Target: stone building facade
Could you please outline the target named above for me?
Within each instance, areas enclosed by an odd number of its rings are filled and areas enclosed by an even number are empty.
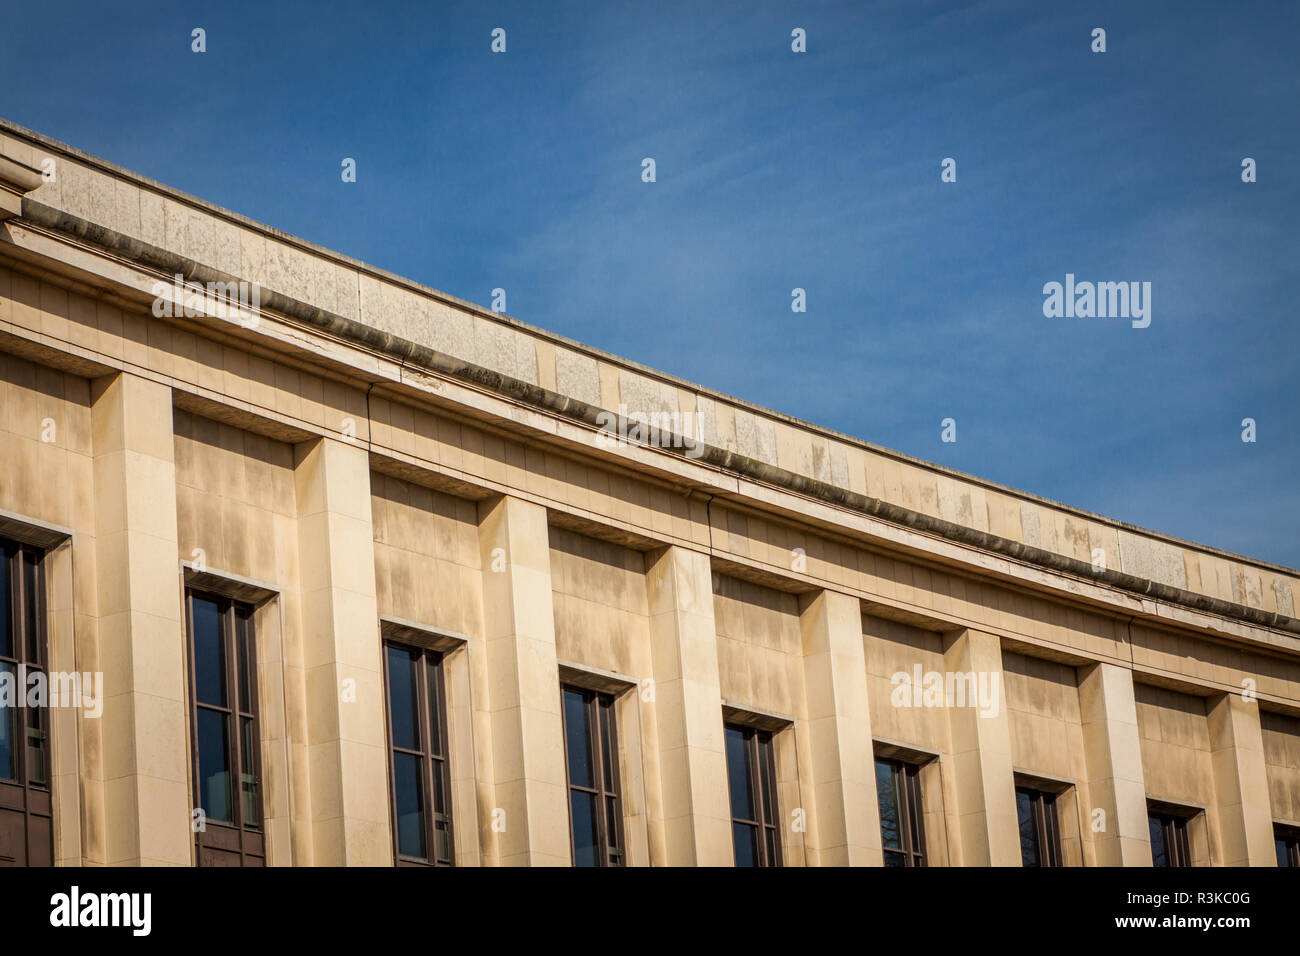
[[[948,470],[756,407],[519,323],[265,227],[15,126],[0,121],[0,539],[4,548],[0,678],[44,681],[51,699],[0,711],[0,863],[114,864],[797,865],[1271,865],[1295,861],[1300,812],[1300,573],[1143,530]]]

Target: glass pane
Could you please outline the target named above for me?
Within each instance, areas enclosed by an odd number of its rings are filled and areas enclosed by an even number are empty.
[[[594,777],[590,749],[590,737],[587,718],[586,701],[581,693],[565,689],[564,694],[564,725],[566,740],[568,767],[570,783],[575,786],[594,787]]]
[[[726,732],[726,749],[732,818],[747,820],[755,820],[755,809],[752,798],[751,785],[753,769],[750,765],[749,755],[744,734],[740,729],[727,727]]]
[[[14,657],[10,632],[11,628],[10,595],[10,578],[9,571],[11,551],[7,548],[0,546],[0,657]]]
[[[907,865],[907,859],[904,853],[896,851],[886,850],[884,853],[884,863],[885,867],[898,868],[905,868]]]
[[[42,661],[38,645],[38,623],[40,618],[41,606],[38,600],[37,581],[38,561],[37,556],[29,552],[23,552],[24,611],[24,632],[26,636],[26,661],[33,663]]]
[[[922,816],[923,808],[921,797],[919,772],[915,766],[907,766],[900,774],[900,780],[905,781],[907,795],[908,823],[911,844],[910,849],[913,853],[923,852]]]
[[[413,750],[420,749],[419,738],[418,694],[418,671],[419,655],[405,648],[387,646],[389,676],[390,724],[393,746]]]
[[[227,706],[226,689],[226,667],[225,644],[218,605],[212,601],[196,598],[192,601],[194,660],[197,701],[223,707]]]
[[[235,616],[236,651],[238,656],[239,688],[239,707],[243,712],[252,713],[252,708],[250,690],[254,663],[252,659],[249,636],[250,628],[246,614],[237,612]]]
[[[434,759],[432,766],[433,792],[432,810],[435,815],[445,815],[449,813],[449,809],[445,787],[445,763],[440,759]]]
[[[242,783],[241,787],[243,824],[247,826],[260,826],[260,803],[256,773],[256,749],[261,743],[255,739],[253,732],[253,720],[249,718],[241,718],[241,739]]]
[[[610,862],[617,864],[621,858],[619,852],[619,815],[617,799],[613,797],[605,797],[607,837],[610,853]]]
[[[48,735],[45,729],[45,712],[43,708],[27,707],[25,711],[27,722],[27,765],[26,769],[29,782],[43,786],[48,785],[48,770],[46,757]],[[39,672],[31,670],[28,675],[29,682]]]
[[[597,866],[597,832],[596,807],[591,794],[577,790],[570,790],[573,836],[574,866]]]
[[[1275,848],[1276,862],[1278,867],[1288,867],[1290,864],[1286,841],[1281,839],[1275,839]]]
[[[426,660],[426,667],[430,717],[430,751],[435,754],[441,755],[442,725],[441,703],[438,693],[439,664],[435,657],[429,655]]]
[[[404,856],[427,859],[424,801],[423,761],[421,757],[409,754],[393,753],[394,784],[399,853]]]
[[[16,779],[16,757],[15,748],[17,732],[17,707],[4,705],[6,701],[18,702],[21,691],[17,684],[16,670],[12,664],[0,664],[0,743],[0,779]]]
[[[433,804],[435,849],[437,860],[450,863],[452,859],[452,849],[450,839],[451,804],[447,789],[446,764],[444,760],[436,759],[432,765],[434,796]]]
[[[887,848],[902,849],[899,813],[892,765],[882,761],[876,761],[876,780],[883,846]]]
[[[617,777],[614,763],[616,756],[614,752],[611,730],[611,725],[613,720],[612,701],[600,700],[598,706],[600,717],[600,733],[604,780],[604,785],[606,792],[614,792]]]
[[[733,836],[735,852],[735,866],[740,867],[754,867],[759,866],[757,836],[757,828],[750,824],[733,823]]]
[[[1044,818],[1044,828],[1047,838],[1047,845],[1042,848],[1043,859],[1042,865],[1052,867],[1061,867],[1059,840],[1059,828],[1055,803],[1055,795],[1045,795],[1042,799],[1042,811]]]
[[[781,862],[776,844],[776,832],[774,828],[765,828],[766,845],[767,853],[768,866],[779,866]]]
[[[760,782],[761,800],[764,814],[763,821],[770,823],[775,821],[775,809],[773,805],[775,781],[771,738],[759,738],[758,748],[761,767]]]
[[[452,863],[452,851],[448,821],[437,821],[435,825],[436,857],[437,862]]]
[[[229,734],[228,715],[201,707],[197,711],[197,729],[199,756],[199,777],[201,806],[208,819],[223,822],[233,822],[231,799],[231,776],[229,762]]]
[[[1168,860],[1165,843],[1162,822],[1160,818],[1155,816],[1149,816],[1149,833],[1154,867],[1166,867],[1170,865]]]
[[[1027,867],[1041,866],[1036,828],[1034,818],[1033,803],[1030,795],[1023,791],[1016,791],[1016,798],[1020,843],[1023,865]]]

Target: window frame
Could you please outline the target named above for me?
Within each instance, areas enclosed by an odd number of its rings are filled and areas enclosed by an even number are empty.
[[[1039,862],[1035,864],[1025,863],[1023,833],[1021,833],[1021,846],[1022,866],[1033,866],[1053,868],[1063,866],[1060,837],[1059,814],[1056,805],[1058,794],[1027,785],[1016,785],[1015,790],[1017,797],[1023,794],[1029,798],[1031,817],[1034,832],[1035,848]],[[1019,832],[1019,806],[1017,806],[1017,820]]]
[[[883,764],[891,769],[890,781],[898,814],[901,848],[886,847],[882,825],[882,858],[888,860],[888,854],[902,855],[904,867],[928,867],[924,822],[924,811],[920,783],[921,765],[913,762],[877,755],[874,759],[873,770],[877,787],[879,787],[879,775],[876,767]],[[879,792],[876,800],[879,808]]]
[[[449,742],[445,685],[445,653],[404,639],[385,637],[381,643],[383,664],[384,698],[383,702],[388,780],[388,797],[394,866],[452,867],[456,866],[455,829],[451,788]],[[422,784],[421,813],[424,822],[425,858],[402,854],[398,827],[395,752],[420,758]],[[389,665],[389,647],[416,655],[420,663],[416,685],[416,706],[420,721],[418,732],[419,750],[399,746],[394,743],[392,721],[392,678]],[[438,823],[445,824],[447,853],[445,857],[438,855]],[[437,708],[438,733],[433,734],[431,724],[432,706]],[[439,775],[441,788],[435,787],[435,773]],[[440,792],[444,806],[439,809],[437,797]],[[433,753],[435,742],[439,752]],[[435,678],[430,682],[430,670]]]
[[[572,792],[576,790],[587,794],[598,802],[596,860],[596,867],[626,867],[627,857],[623,818],[616,713],[616,698],[611,694],[564,681],[561,685],[561,709],[564,746],[571,857],[573,865],[577,866],[576,836],[573,817]],[[582,697],[588,750],[591,757],[594,787],[574,783],[569,751],[568,713],[563,698],[568,692]],[[610,801],[613,801],[614,833],[609,832]],[[608,780],[605,770],[607,762],[612,780]]]
[[[1166,862],[1162,867],[1155,862],[1155,846],[1152,846],[1153,867],[1166,868],[1183,868],[1192,866],[1191,844],[1188,829],[1188,825],[1194,814],[1184,814],[1161,808],[1148,808],[1148,829],[1149,835],[1153,821],[1159,824]]]
[[[191,758],[192,769],[193,807],[200,810],[203,804],[198,717],[200,709],[224,714],[230,721],[226,758],[231,769],[230,799],[233,819],[225,822],[203,815],[205,830],[194,833],[196,865],[203,866],[205,851],[239,854],[239,866],[266,866],[265,791],[261,749],[261,731],[257,661],[257,641],[253,606],[222,594],[199,587],[187,586],[184,594]],[[193,612],[195,600],[216,604],[224,644],[225,704],[217,705],[199,701]],[[244,790],[245,786],[243,728],[245,719],[251,723],[253,781],[257,804],[257,822],[245,821]],[[247,677],[248,709],[244,709],[241,697],[241,678]],[[241,649],[237,623],[243,619],[246,650]]]
[[[1286,863],[1278,863],[1278,867],[1300,867],[1300,828],[1278,824],[1274,824],[1275,856],[1278,849],[1277,844],[1282,844],[1282,855],[1285,859]]]
[[[724,725],[724,749],[728,763],[727,768],[729,816],[733,843],[733,863],[740,867],[735,840],[736,825],[751,827],[757,831],[758,867],[783,867],[783,850],[780,820],[779,796],[776,785],[776,758],[773,731],[728,720]],[[725,744],[726,734],[731,731],[741,733],[744,744],[746,780],[751,804],[755,809],[756,819],[734,817],[734,803],[731,798],[731,782],[730,751]],[[772,837],[772,847],[767,846],[769,833]],[[770,802],[770,819],[768,812]]]
[[[52,741],[49,707],[37,708],[26,706],[30,674],[45,673],[47,695],[50,691],[45,566],[45,551],[33,545],[7,538],[0,538],[0,561],[5,562],[8,618],[9,655],[0,655],[0,663],[12,666],[17,691],[22,697],[21,706],[5,709],[13,711],[10,722],[14,777],[0,778],[0,806],[12,811],[22,811],[24,865],[52,865],[54,861],[54,839],[52,785]],[[34,840],[33,819],[43,820],[49,832],[48,855],[34,863],[32,859]],[[34,733],[44,769],[44,780],[32,780],[31,742]],[[40,840],[41,850],[46,848],[45,840]]]

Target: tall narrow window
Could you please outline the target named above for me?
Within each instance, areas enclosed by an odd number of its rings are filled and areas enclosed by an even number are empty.
[[[1154,812],[1149,814],[1149,830],[1153,862],[1154,867],[1187,867],[1191,865],[1187,828],[1188,818],[1165,813]]]
[[[731,807],[735,866],[782,866],[776,792],[772,736],[770,732],[737,725],[726,725],[725,740]]]
[[[398,866],[452,866],[454,861],[442,655],[432,650],[391,642],[384,642],[385,685],[387,689],[391,798],[395,858]]]
[[[1275,846],[1277,865],[1281,867],[1300,867],[1300,830],[1293,829],[1277,826],[1275,830]]]
[[[49,766],[48,696],[31,698],[30,691],[44,683],[47,650],[41,555],[35,548],[0,540],[0,681],[8,686],[8,706],[0,700],[0,865],[48,866],[53,864],[52,815]]]
[[[1017,787],[1016,798],[1020,841],[1023,865],[1027,867],[1058,867],[1062,865],[1056,799],[1054,794],[1025,787]]]
[[[194,781],[198,809],[202,811],[195,836],[199,866],[265,866],[265,843],[262,825],[260,746],[257,703],[256,660],[251,608],[223,597],[187,589],[186,610],[189,643]]]
[[[574,866],[619,866],[624,864],[622,814],[619,798],[618,757],[613,696],[566,685],[562,690],[565,746],[569,792],[572,854]]]
[[[893,760],[877,759],[875,763],[876,779],[884,855],[884,866],[889,867],[925,867],[926,861],[922,820],[923,816],[919,778],[919,769],[916,765]]]

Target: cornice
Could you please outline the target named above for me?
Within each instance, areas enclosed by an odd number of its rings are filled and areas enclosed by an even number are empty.
[[[1097,568],[1087,562],[913,510],[696,440],[694,461],[800,496],[1055,573],[1088,580],[1139,596],[1288,633],[1300,635],[1300,620],[1158,582],[1121,571]],[[589,428],[601,428],[605,409],[492,369],[462,360],[272,290],[262,289],[260,307],[326,334],[353,342],[401,364],[436,373]],[[239,277],[45,205],[27,199],[23,219],[29,223],[170,276],[179,275],[188,283],[239,282]],[[679,458],[688,457],[683,447],[656,447],[657,452]]]

